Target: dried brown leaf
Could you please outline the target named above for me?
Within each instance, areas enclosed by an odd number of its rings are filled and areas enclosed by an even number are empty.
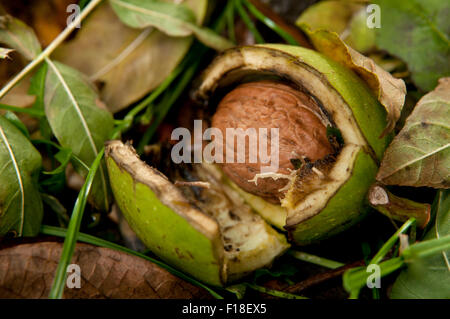
[[[111,249],[78,243],[71,262],[81,267],[81,288],[66,288],[64,292],[64,298],[149,298],[153,299],[168,298],[208,298],[209,294],[204,290],[182,280],[156,265],[141,258]],[[0,250],[0,298],[47,298],[49,293],[55,272],[61,254],[62,244],[54,242],[33,243],[21,244]]]

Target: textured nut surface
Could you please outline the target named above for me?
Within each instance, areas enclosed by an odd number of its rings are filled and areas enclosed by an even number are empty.
[[[311,161],[315,161],[323,158],[334,151],[327,137],[326,128],[318,114],[319,108],[313,99],[302,92],[298,91],[287,85],[275,82],[259,81],[240,85],[226,95],[221,101],[212,119],[212,126],[220,129],[224,137],[226,136],[226,128],[241,128],[245,130],[249,128],[269,128],[279,128],[279,168],[278,173],[289,175],[291,169],[295,169],[290,159],[299,159],[305,157]],[[263,178],[258,180],[257,184],[250,182],[261,170],[261,164],[259,160],[255,163],[249,163],[249,140],[246,138],[245,163],[223,163],[222,168],[225,174],[234,182],[244,190],[255,195],[260,196],[273,203],[279,203],[279,197],[283,195],[279,190],[287,184],[288,180],[284,179]],[[236,142],[225,140],[226,145],[236,150]],[[267,151],[270,155],[270,143]],[[269,133],[268,142],[272,139]]]

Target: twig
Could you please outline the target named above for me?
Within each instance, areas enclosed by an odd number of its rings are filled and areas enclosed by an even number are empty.
[[[363,260],[357,261],[346,265],[339,268],[328,271],[309,278],[305,280],[290,286],[284,289],[285,292],[290,293],[297,293],[306,289],[342,275],[349,269],[361,266],[365,264]]]

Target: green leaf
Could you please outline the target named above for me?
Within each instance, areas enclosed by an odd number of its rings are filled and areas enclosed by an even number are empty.
[[[390,297],[396,299],[416,299],[418,298],[431,299],[435,298],[450,299],[450,287],[448,279],[450,274],[450,264],[449,262],[450,250],[438,253],[426,258],[416,259],[408,264],[408,268],[402,271],[395,282]],[[436,211],[436,216],[433,227],[427,233],[423,239],[428,240],[439,238],[444,238],[450,236],[450,190],[442,190],[438,192],[437,204],[433,207]]]
[[[28,26],[21,21],[8,15],[0,16],[0,42],[4,43],[16,50],[20,53],[28,60],[33,60],[41,51],[41,47],[39,42],[32,28]]]
[[[4,115],[4,117],[17,127],[22,133],[23,135],[29,139],[30,137],[28,130],[24,124],[15,114],[10,111],[7,111]]]
[[[70,148],[75,156],[88,165],[92,164],[103,144],[109,137],[113,129],[113,118],[111,114],[98,106],[99,100],[96,92],[90,83],[77,71],[63,64],[47,60],[48,68],[46,79],[44,104],[48,121],[53,132],[61,145],[66,148]],[[95,179],[90,199],[91,203],[98,209],[108,211],[110,194],[106,169],[102,164]],[[84,177],[88,174],[86,169],[74,162],[74,168]]]
[[[44,100],[45,86],[45,82],[47,71],[48,64],[44,63],[33,76],[30,81],[30,86],[28,90],[28,94],[31,95],[35,95],[36,99],[32,107],[32,108],[40,110],[44,110]]]
[[[51,175],[62,173],[65,169],[67,165],[70,161],[72,158],[72,150],[68,148],[62,148],[54,156],[61,164],[60,166],[53,170],[48,172],[44,172],[44,174]]]
[[[379,4],[381,9],[381,28],[377,29],[376,43],[378,47],[400,58],[406,62],[416,85],[424,91],[430,91],[436,86],[439,78],[450,76],[450,44],[449,40],[450,28],[450,21],[448,14],[450,7],[450,1],[434,0],[429,0],[425,2],[418,0],[378,0],[374,2]]]
[[[223,50],[232,47],[233,43],[215,33],[211,30],[206,28],[200,27],[195,24],[195,16],[190,9],[183,5],[155,0],[110,0],[110,4],[122,22],[133,28],[144,28],[152,26],[165,33],[171,36],[178,37],[184,37],[194,35],[204,44],[217,50]]]
[[[41,157],[39,153],[17,127],[0,115],[0,238],[12,230],[17,236],[35,236],[39,231],[43,213],[42,203],[35,178],[41,166]]]
[[[28,94],[37,96],[36,97],[35,101],[30,109],[38,112],[42,112],[45,116],[44,107],[45,81],[48,67],[47,63],[43,63],[43,65],[36,72],[32,77],[30,81],[30,86],[28,92]],[[51,129],[48,122],[47,118],[43,115],[39,120],[39,129],[42,136],[46,139],[51,140]]]
[[[450,78],[443,78],[435,90],[422,97],[407,120],[403,128],[393,141],[386,151],[376,179],[388,185],[421,186],[440,188],[449,188],[450,182]]]

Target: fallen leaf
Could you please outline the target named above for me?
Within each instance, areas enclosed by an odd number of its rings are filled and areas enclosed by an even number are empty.
[[[64,298],[81,298],[85,299],[102,298],[173,299],[209,298],[209,293],[202,289],[184,281],[156,265],[144,259],[111,249],[78,243],[75,250],[71,263],[79,266],[81,274],[81,288],[66,288],[64,292]],[[54,241],[22,244],[0,250],[0,298],[48,298],[53,279],[59,260],[63,245]]]
[[[417,187],[424,186],[438,188],[450,188],[450,78],[445,78],[440,80],[437,88],[420,99],[413,111],[407,119],[403,128],[393,141],[386,151],[377,176],[377,180],[389,185],[413,186]]]
[[[113,9],[122,22],[133,28],[141,28],[154,27],[170,36],[181,37],[192,35],[196,36],[198,40],[206,45],[219,51],[227,49],[235,45],[233,43],[217,34],[213,31],[204,27],[198,26],[195,21],[195,16],[190,9],[182,4],[173,3],[157,0],[108,0]]]
[[[376,29],[376,43],[379,48],[385,50],[391,54],[400,58],[406,62],[415,84],[425,92],[432,90],[437,84],[439,78],[450,76],[450,43],[449,39],[450,29],[450,22],[449,15],[450,1],[432,0],[425,1],[415,0],[377,0],[373,2],[380,6],[381,14],[381,28]]]
[[[63,45],[52,54],[53,58],[77,69],[87,75],[91,81],[98,83],[100,87],[100,97],[107,105],[110,111],[117,112],[140,99],[150,91],[154,89],[167,77],[183,58],[192,43],[192,37],[178,38],[170,37],[159,31],[151,28],[140,30],[128,27],[120,21],[107,2],[99,6],[83,23],[83,26],[76,35],[74,39]],[[207,0],[186,0],[183,2],[196,13],[197,23],[201,23],[205,14],[207,4]]]
[[[353,71],[364,80],[386,110],[387,114],[387,126],[382,135],[383,136],[394,129],[396,121],[399,119],[405,99],[406,89],[405,83],[401,79],[397,79],[376,64],[370,59],[359,53],[344,43],[335,32],[331,32],[326,30],[313,30],[304,24],[301,27],[309,37],[315,48],[320,52],[332,59],[342,64]]]
[[[63,64],[47,60],[48,68],[46,77],[44,101],[46,115],[51,128],[61,146],[68,148],[87,165],[90,166],[98,154],[104,143],[110,136],[113,129],[113,117],[109,112],[98,107],[96,103],[98,96],[93,87],[81,73]],[[111,198],[106,169],[102,164],[95,179],[92,190],[89,197],[92,204],[98,209],[104,211],[109,211],[109,202]],[[88,173],[85,168],[74,163],[75,168],[79,174],[85,177]]]
[[[12,231],[16,236],[35,236],[39,231],[43,213],[42,203],[37,184],[36,175],[40,169],[42,160],[40,154],[16,126],[0,115],[0,166],[1,170],[0,179],[0,238]]]

